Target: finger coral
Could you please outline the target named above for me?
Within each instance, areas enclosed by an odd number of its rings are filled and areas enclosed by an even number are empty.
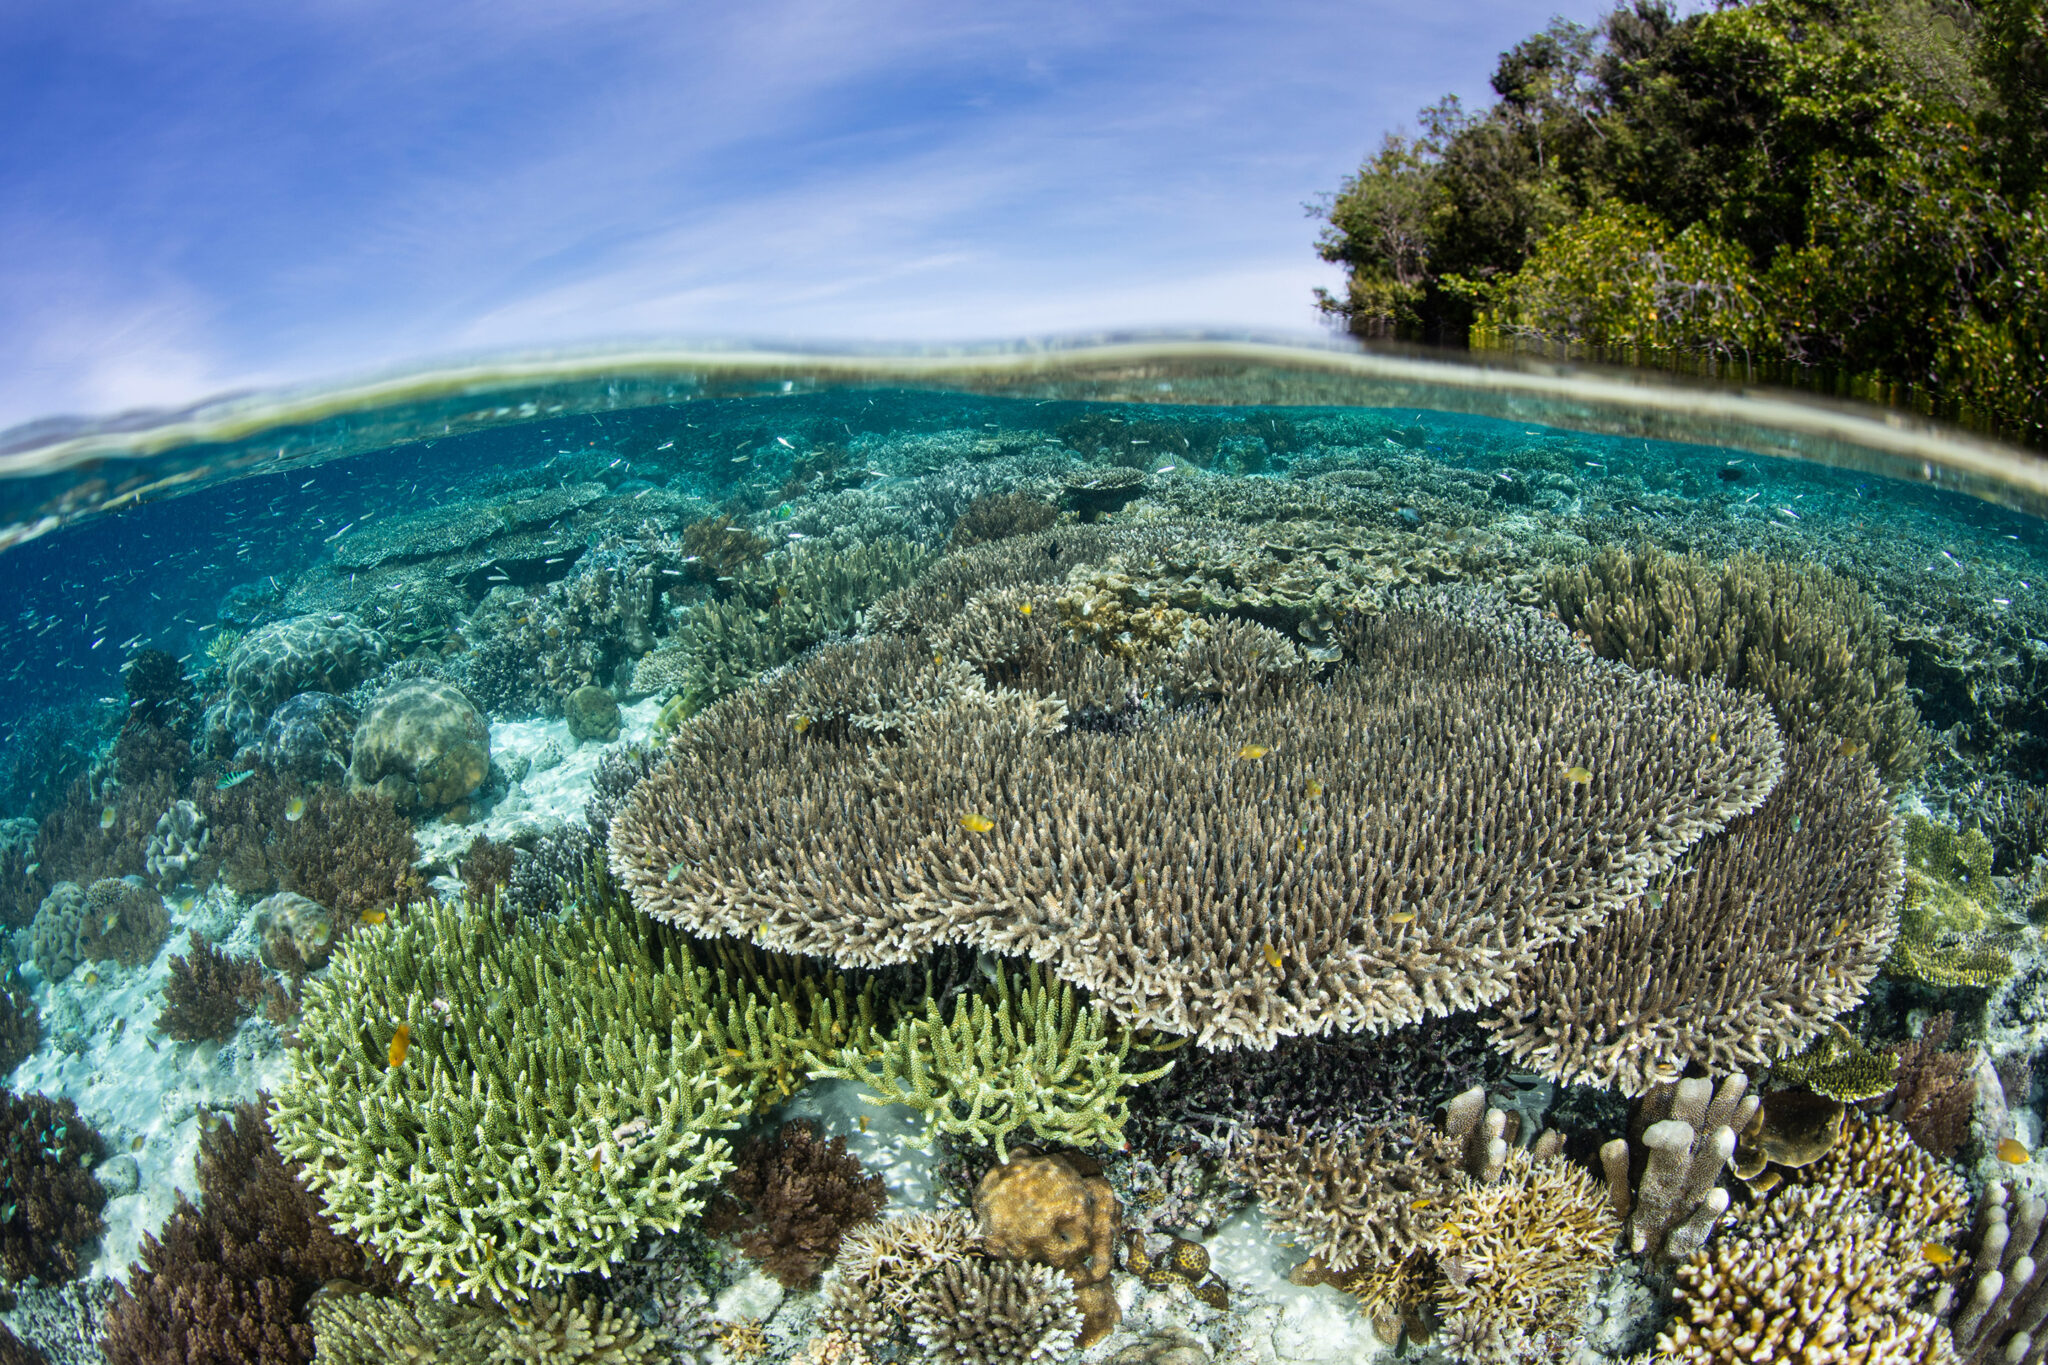
[[[1934,1310],[1948,1321],[1957,1350],[1969,1365],[1992,1361],[2002,1365],[2040,1365],[2048,1356],[2048,1255],[2048,1242],[2041,1236],[2046,1206],[2040,1195],[2020,1196],[2010,1186],[1999,1182],[1987,1188],[1980,1203],[1971,1240],[1972,1276],[1963,1286],[1943,1286]]]
[[[141,1260],[106,1311],[104,1348],[110,1365],[155,1365],[174,1360],[189,1365],[300,1365],[313,1358],[317,1338],[304,1313],[322,1286],[336,1280],[390,1288],[392,1269],[331,1229],[320,1214],[319,1202],[300,1182],[298,1167],[281,1159],[258,1103],[239,1106],[230,1122],[202,1136],[198,1167],[201,1201],[197,1207],[182,1198],[159,1236],[145,1234]]]
[[[1516,1062],[1555,1081],[1610,1085],[1633,1096],[1695,1064],[1714,1074],[1768,1062],[1820,1035],[1829,1020],[1857,1005],[1892,947],[1901,872],[1888,795],[1870,764],[1808,741],[1786,747],[1784,775],[1762,806],[1696,845],[1688,857],[1588,933],[1545,949],[1517,978],[1494,1023],[1496,1044]]]
[[[1118,725],[1066,724],[1044,706],[1091,682],[1052,613],[1018,611],[965,679],[941,648],[928,663],[865,641],[830,654],[831,669],[861,650],[894,669],[892,693],[951,693],[881,729],[811,721],[825,661],[805,661],[705,712],[677,735],[668,761],[640,784],[612,824],[611,864],[637,905],[656,920],[857,967],[908,962],[947,942],[1038,960],[1130,1024],[1191,1036],[1203,1047],[1271,1046],[1282,1036],[1387,1028],[1496,1001],[1542,948],[1586,930],[1665,870],[1693,841],[1759,804],[1779,777],[1781,740],[1764,706],[1715,686],[1689,686],[1597,661],[1532,614],[1442,595],[1351,623],[1341,664],[1312,686],[1288,642],[1244,623],[1140,661],[1129,679],[1193,701]],[[1095,650],[1093,668],[1128,666]]]
[[[612,904],[560,922],[516,924],[487,906],[434,904],[352,937],[306,994],[291,1075],[271,1111],[281,1151],[306,1164],[306,1183],[322,1196],[329,1215],[435,1292],[515,1301],[528,1290],[618,1261],[642,1232],[675,1230],[703,1206],[695,1188],[729,1168],[729,1144],[719,1135],[806,1073],[819,1052],[854,1042],[873,1014],[841,985],[754,978],[700,964],[680,935],[648,930]]]

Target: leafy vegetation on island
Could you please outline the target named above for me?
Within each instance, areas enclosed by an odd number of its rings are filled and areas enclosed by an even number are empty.
[[[1810,375],[1983,425],[2040,446],[2048,437],[2048,0],[1755,0],[1679,17],[1665,0],[1631,0],[1593,28],[1559,20],[1502,55],[1492,80],[1496,102],[1476,113],[1451,97],[1421,111],[1417,133],[1394,132],[1319,210],[1327,224],[1318,251],[1348,270],[1344,294],[1320,293],[1322,306],[1360,332],[1494,346],[1563,346],[1605,358]]]

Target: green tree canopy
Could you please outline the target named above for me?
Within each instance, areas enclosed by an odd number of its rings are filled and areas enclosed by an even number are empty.
[[[1560,20],[1502,55],[1493,78],[1494,104],[1475,114],[1451,98],[1421,111],[1417,133],[1393,133],[1324,206],[1320,254],[1347,267],[1346,290],[1319,300],[1359,331],[1486,345],[1533,339],[1659,363],[1694,357],[1811,369],[1909,391],[1920,404],[2048,444],[2048,0],[1753,0],[1678,19],[1665,0],[1631,0],[1592,29]]]

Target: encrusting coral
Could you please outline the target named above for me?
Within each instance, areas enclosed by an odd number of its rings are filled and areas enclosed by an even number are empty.
[[[239,1106],[230,1121],[202,1135],[198,1166],[201,1201],[196,1207],[181,1197],[159,1236],[145,1234],[141,1259],[106,1311],[104,1347],[109,1365],[302,1365],[315,1355],[316,1335],[304,1313],[324,1285],[338,1281],[390,1289],[392,1269],[329,1227],[293,1167],[281,1159],[258,1104]]]
[[[1130,1024],[1189,1036],[1205,1047],[1269,1046],[1285,1035],[1386,1028],[1498,1000],[1538,951],[1586,929],[1664,871],[1693,841],[1759,804],[1779,777],[1781,740],[1763,705],[1723,689],[1633,673],[1579,651],[1553,623],[1477,600],[1438,595],[1349,625],[1343,664],[1312,685],[1293,646],[1273,632],[1237,622],[1125,672],[1125,661],[1074,645],[1047,612],[961,613],[959,655],[863,641],[812,657],[707,711],[677,734],[669,760],[639,786],[612,825],[611,865],[640,908],[657,920],[863,967],[905,962],[948,942],[1039,960]],[[820,695],[830,671],[859,673],[859,656],[883,671],[870,690],[917,702],[870,729]],[[1125,723],[1106,703],[1152,688],[1181,704],[1143,707]]]
[[[2001,896],[1992,876],[1993,847],[1981,830],[1962,831],[1913,813],[1905,821],[1905,889],[1896,944],[1885,968],[1891,973],[1939,987],[1996,986],[2014,974],[2013,951],[2031,936],[2027,922],[2002,912]]]
[[[812,1124],[786,1123],[774,1137],[757,1139],[738,1149],[723,1185],[740,1204],[740,1247],[788,1289],[814,1288],[821,1271],[832,1262],[847,1231],[875,1218],[888,1198],[881,1177],[865,1174],[859,1161],[847,1153],[845,1136],[820,1141]]]
[[[1961,1181],[1913,1144],[1902,1128],[1885,1119],[1862,1119],[1846,1130],[1843,1141],[1818,1161],[1792,1172],[1790,1179],[1676,1269],[1676,1321],[1658,1337],[1659,1359],[1683,1365],[1740,1360],[1794,1360],[1820,1365],[1916,1365],[1955,1360],[1948,1333],[1925,1301],[1938,1263],[1953,1256],[1944,1245],[1960,1230],[1968,1193]]]
[[[1136,1073],[1123,1070],[1135,1040],[1128,1029],[1113,1029],[1101,1008],[1081,1005],[1072,986],[1048,982],[1035,966],[1021,976],[999,966],[991,986],[954,997],[949,1018],[928,993],[922,1013],[908,1012],[874,1051],[846,1048],[813,1075],[858,1079],[876,1097],[871,1102],[903,1104],[928,1116],[928,1137],[943,1133],[995,1148],[998,1160],[1006,1160],[1010,1138],[1023,1128],[1039,1141],[1119,1148],[1127,1109],[1125,1091],[1165,1074],[1172,1064]]]
[[[1801,1051],[1775,1060],[1770,1073],[1773,1081],[1785,1085],[1803,1087],[1840,1103],[1858,1103],[1881,1096],[1894,1088],[1898,1063],[1898,1054],[1888,1050],[1874,1052],[1838,1023],[1833,1023]]]
[[[1742,553],[1720,563],[1648,549],[1636,554],[1611,546],[1589,562],[1554,570],[1546,586],[1564,623],[1586,633],[1600,655],[1686,678],[1712,678],[1766,695],[1794,737],[1815,738],[1824,733],[1843,747],[1867,754],[1892,783],[1911,779],[1926,762],[1927,742],[1907,684],[1906,662],[1892,650],[1890,629],[1882,612],[1852,581],[1822,569]]]
[[[330,1217],[400,1264],[405,1275],[437,1292],[508,1300],[619,1260],[642,1232],[673,1231],[703,1207],[695,1188],[730,1168],[728,1143],[719,1135],[800,1082],[822,1052],[855,1042],[872,1023],[872,999],[811,975],[755,976],[699,964],[681,935],[649,928],[616,905],[597,905],[561,922],[516,924],[489,906],[435,904],[353,936],[306,994],[291,1076],[271,1111],[281,1150],[306,1164],[306,1182],[323,1197]]]
[[[1696,1063],[1712,1075],[1764,1062],[1807,1043],[1834,1017],[1856,1006],[1893,945],[1900,867],[1888,796],[1871,764],[1813,742],[1787,744],[1784,775],[1762,805],[1701,842],[1668,876],[1654,881],[1592,931],[1544,950],[1516,979],[1495,1023],[1495,1043],[1517,1063],[1556,1081],[1611,1085],[1632,1096]]]

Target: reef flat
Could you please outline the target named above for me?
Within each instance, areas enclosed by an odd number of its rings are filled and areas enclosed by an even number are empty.
[[[9,1070],[0,1175],[1,1362],[1051,1362],[2012,1361],[2047,1359],[2048,1057],[2048,534],[2038,520],[1935,489],[1749,453],[1414,411],[1056,403],[873,390],[575,414],[238,481],[71,526],[5,552],[30,587],[12,624],[0,835],[0,1060]]]

